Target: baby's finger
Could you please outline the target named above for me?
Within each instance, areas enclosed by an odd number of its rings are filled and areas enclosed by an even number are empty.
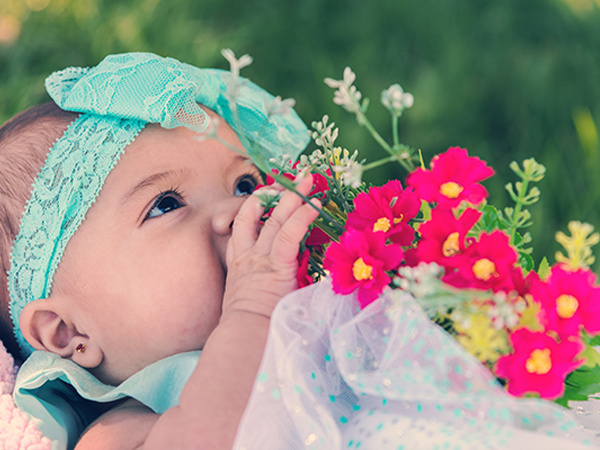
[[[307,231],[310,224],[315,220],[319,213],[314,207],[318,208],[322,207],[320,201],[316,199],[310,199],[312,204],[305,204],[298,208],[283,225],[275,237],[271,251],[271,255],[272,261],[276,264],[286,264],[296,259],[299,251],[299,246]]]
[[[283,225],[291,216],[303,203],[303,199],[295,192],[288,190],[282,194],[278,204],[273,210],[270,217],[265,223],[261,231],[257,241],[257,247],[268,253],[275,237]],[[295,189],[300,193],[305,196],[309,193],[312,187],[312,175],[308,174],[301,179]]]
[[[234,220],[233,225],[232,233],[229,244],[234,252],[242,252],[250,248],[255,243],[259,233],[259,222],[264,212],[264,209],[259,198],[255,196],[251,195],[241,206]]]

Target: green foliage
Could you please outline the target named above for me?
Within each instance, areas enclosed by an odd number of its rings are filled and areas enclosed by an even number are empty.
[[[515,245],[521,254],[530,254],[532,250],[524,245],[531,242],[531,235],[527,232],[522,235],[518,235],[517,230],[521,228],[529,227],[533,224],[529,210],[525,209],[525,206],[531,206],[539,200],[540,194],[540,190],[536,187],[529,187],[530,183],[534,182],[538,182],[543,179],[546,170],[544,166],[536,162],[532,157],[523,161],[523,169],[521,169],[516,161],[511,162],[509,167],[521,180],[513,184],[509,183],[504,186],[515,204],[515,208],[509,207],[504,208],[504,214],[500,214],[500,220],[504,223],[511,238],[511,243]]]
[[[547,276],[549,276],[551,272],[551,267],[546,257],[544,257],[540,263],[537,273],[542,280],[547,278]]]
[[[567,224],[572,236],[568,236],[561,231],[556,233],[556,241],[563,246],[567,254],[567,256],[558,251],[555,256],[556,261],[560,263],[567,263],[572,269],[577,269],[582,267],[586,268],[593,264],[595,260],[591,247],[592,247],[600,242],[600,233],[594,232],[594,228],[590,224],[582,223],[578,221],[572,221]]]
[[[479,221],[474,229],[478,232],[483,231],[490,234],[493,230],[498,229],[505,230],[506,227],[500,217],[498,210],[492,205],[487,204],[482,209],[482,215]]]
[[[295,97],[298,112],[308,124],[328,113],[341,130],[340,145],[372,161],[384,156],[381,149],[352,125],[355,119],[331,103],[332,91],[322,82],[325,77],[339,78],[346,66],[352,67],[365,98],[378,99],[383,88],[397,82],[415,96],[415,104],[398,129],[402,143],[422,149],[424,161],[455,144],[484,159],[500,173],[486,183],[493,205],[506,205],[510,201],[502,182],[510,178],[509,161],[533,157],[547,168],[549,175],[538,185],[544,200],[530,207],[532,225],[528,230],[536,237],[534,261],[559,249],[553,234],[572,219],[599,225],[600,178],[596,174],[600,158],[596,126],[600,113],[600,12],[597,7],[582,12],[571,9],[567,0],[444,1],[356,0],[305,0],[294,2],[243,0],[1,0],[0,7],[1,35],[16,25],[20,29],[15,41],[0,42],[0,123],[29,106],[47,100],[42,81],[52,71],[72,65],[91,66],[110,53],[129,51],[150,51],[204,66],[228,68],[219,51],[224,47],[252,55],[255,62],[243,74],[281,97]],[[386,108],[373,101],[369,108],[369,118],[387,141],[394,133]],[[399,177],[392,164],[369,170],[366,180],[380,185],[382,180]]]
[[[497,229],[509,231],[511,222],[499,211],[492,205],[487,204],[482,209],[482,215],[479,221],[473,229],[477,233],[483,231],[489,233]],[[512,238],[512,242],[519,253],[519,263],[525,272],[532,271],[535,265],[530,253],[532,251],[524,245],[529,243],[531,239],[528,233],[521,235],[515,231]]]
[[[586,363],[581,367],[568,375],[565,382],[566,388],[562,398],[555,401],[566,407],[569,400],[582,401],[588,400],[588,396],[600,392],[600,354],[592,348],[588,347],[582,356],[586,359]]]

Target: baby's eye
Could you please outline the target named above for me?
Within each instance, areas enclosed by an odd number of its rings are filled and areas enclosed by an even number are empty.
[[[153,206],[147,214],[146,219],[154,218],[162,215],[179,208],[185,206],[180,196],[176,193],[172,191],[168,191],[160,194],[156,199]]]
[[[243,176],[237,181],[234,192],[234,196],[238,197],[243,196],[251,195],[257,186],[258,182],[253,175],[248,174]]]

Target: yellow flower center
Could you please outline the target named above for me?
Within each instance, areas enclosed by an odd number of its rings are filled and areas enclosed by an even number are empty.
[[[390,220],[389,219],[385,217],[381,217],[375,222],[373,226],[373,230],[374,232],[381,231],[386,232],[390,230],[391,226]],[[396,225],[402,221],[403,219],[403,215],[401,214],[399,218],[393,218],[393,224]]]
[[[442,252],[445,257],[450,257],[460,252],[459,239],[459,232],[452,232],[445,240],[442,245]]]
[[[534,373],[539,375],[543,375],[549,372],[552,366],[550,355],[550,349],[547,348],[542,350],[538,349],[533,350],[530,355],[526,362],[526,370],[530,373]]]
[[[354,263],[352,269],[354,278],[359,281],[365,280],[369,280],[373,278],[373,267],[366,264],[362,258],[358,258]]]
[[[389,219],[386,218],[386,217],[382,217],[377,220],[373,226],[373,230],[374,232],[381,231],[386,232],[390,230],[391,226]]]
[[[556,308],[558,316],[563,319],[569,319],[573,317],[578,308],[578,300],[573,296],[566,294],[561,294],[556,300]]]
[[[440,187],[440,193],[448,198],[453,199],[457,198],[463,190],[464,188],[457,183],[453,182],[445,182]]]
[[[489,280],[492,276],[496,274],[496,268],[493,262],[486,258],[482,258],[475,262],[472,268],[474,274],[477,279],[485,281]]]

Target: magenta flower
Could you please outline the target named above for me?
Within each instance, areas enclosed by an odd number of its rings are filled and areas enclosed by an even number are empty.
[[[313,179],[313,187],[308,196],[311,197],[315,196],[320,193],[325,194],[329,189],[327,178],[319,173],[312,173]],[[269,186],[274,184],[275,180],[274,176],[278,175],[279,171],[276,169],[272,169],[270,173],[266,173],[266,185],[261,184],[257,185],[256,190],[264,186]],[[283,173],[283,177],[293,181],[296,177],[290,173]],[[298,162],[296,162],[292,165],[292,169],[296,169],[298,165]],[[331,176],[329,169],[326,171],[327,176]]]
[[[309,269],[310,249],[306,249],[297,256],[299,266],[297,274],[297,278],[298,284],[300,288],[305,287],[312,284],[314,281],[309,273]]]
[[[593,334],[600,333],[600,288],[596,287],[596,275],[589,270],[581,269],[572,272],[562,265],[556,265],[552,267],[550,275],[546,280],[534,282],[531,292],[534,298],[542,305],[541,318],[547,329],[554,330],[561,336],[578,335],[581,327]]]
[[[425,262],[434,262],[448,269],[456,267],[460,263],[458,262],[466,247],[466,236],[475,223],[479,220],[481,213],[471,208],[466,209],[457,220],[452,210],[442,208],[436,208],[432,210],[432,215],[430,220],[422,224],[419,228],[419,232],[421,236],[417,248],[417,252],[419,259]]]
[[[376,232],[383,232],[393,242],[402,246],[407,246],[411,244],[414,237],[414,229],[407,223],[416,216],[422,203],[412,189],[404,190],[399,180],[392,180],[380,187],[372,187],[366,192],[360,193],[354,200],[354,210],[348,214],[347,227],[359,230],[369,229]]]
[[[299,267],[297,277],[299,287],[304,287],[312,284],[314,280],[310,273],[310,258],[311,254],[321,255],[323,252],[324,246],[332,240],[327,234],[317,227],[315,227],[310,230],[305,242],[306,249],[297,256]]]
[[[480,203],[488,196],[488,192],[479,182],[494,175],[494,170],[478,157],[469,157],[467,151],[459,147],[451,147],[444,153],[439,154],[433,157],[430,164],[431,170],[419,168],[412,172],[407,179],[407,184],[415,189],[419,197],[426,201],[450,207],[458,206],[463,200],[475,205]]]
[[[584,359],[574,360],[584,347],[580,341],[565,340],[559,343],[549,335],[539,332],[534,332],[522,327],[511,335],[511,340],[514,351],[512,354],[501,357],[497,363],[495,372],[497,376],[506,380],[508,392],[516,396],[522,396],[529,393],[538,393],[542,398],[551,399],[557,399],[563,395],[565,387],[564,383],[566,376],[584,363]]]
[[[386,245],[386,238],[384,234],[367,230],[363,232],[349,229],[341,237],[339,243],[333,243],[328,247],[324,260],[323,267],[330,272],[333,289],[336,293],[347,294],[351,293],[358,289],[358,300],[362,308],[374,301],[377,297],[390,282],[387,271],[397,268],[403,257],[403,252],[399,245]]]
[[[522,268],[518,265],[514,267],[511,273],[512,289],[516,294],[519,297],[523,298],[527,295],[531,293],[531,289],[534,283],[539,281],[539,275],[534,271],[529,272],[525,275]]]
[[[513,269],[517,260],[517,253],[509,244],[509,237],[505,232],[497,230],[490,234],[482,233],[478,241],[470,244],[465,250],[456,271],[447,273],[442,279],[446,283],[459,288],[490,289],[495,292],[503,290],[507,292],[513,290]]]
[[[314,247],[319,246],[323,246],[331,241],[331,237],[329,236],[322,230],[320,228],[314,227],[309,232],[309,234],[305,241],[305,245]]]

